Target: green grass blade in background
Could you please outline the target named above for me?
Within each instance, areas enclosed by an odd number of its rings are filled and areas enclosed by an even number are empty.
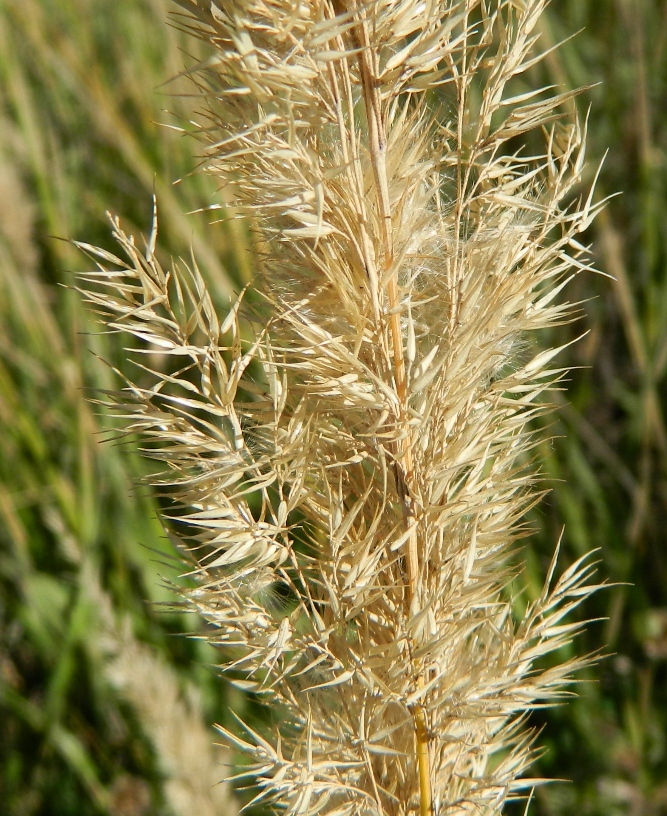
[[[566,555],[570,559],[593,547],[599,547],[602,576],[620,584],[595,598],[588,607],[591,615],[607,618],[585,633],[586,645],[610,654],[579,689],[580,698],[564,709],[546,714],[548,750],[542,761],[547,772],[574,782],[549,786],[538,792],[532,811],[547,814],[658,814],[667,812],[667,553],[664,530],[667,513],[667,439],[664,414],[667,329],[667,214],[665,149],[667,145],[667,4],[620,0],[564,0],[551,4],[543,34],[550,45],[580,27],[584,30],[548,57],[548,80],[566,87],[600,83],[577,103],[590,106],[589,145],[592,167],[606,155],[599,181],[599,195],[621,192],[594,223],[589,235],[598,268],[611,277],[579,276],[569,296],[586,301],[583,322],[563,330],[564,340],[588,330],[587,337],[570,348],[568,363],[579,368],[572,372],[553,445],[542,449],[544,469],[553,492],[536,516],[539,528],[533,559],[546,559],[557,525],[565,524]]]
[[[88,262],[67,243],[48,236],[76,236],[108,242],[105,209],[116,209],[140,229],[149,221],[154,188],[160,197],[163,250],[188,256],[192,247],[221,299],[248,273],[243,233],[208,225],[208,217],[185,215],[206,205],[214,191],[200,175],[174,188],[170,181],[188,174],[194,163],[191,143],[155,123],[166,118],[161,107],[172,107],[175,117],[187,118],[187,100],[169,99],[157,87],[183,67],[182,37],[166,25],[166,3],[28,2],[0,4],[0,419],[5,429],[0,440],[0,704],[0,800],[3,814],[235,813],[224,787],[214,785],[226,772],[213,746],[212,720],[226,717],[226,690],[202,664],[213,659],[200,643],[172,636],[198,625],[191,617],[157,612],[152,604],[173,599],[163,579],[175,580],[181,570],[156,518],[157,503],[138,484],[146,468],[130,445],[103,444],[111,425],[85,397],[113,385],[110,372],[94,355],[122,366],[124,356],[117,340],[95,335],[96,323],[81,307],[78,295],[58,284],[73,285],[72,271]]]

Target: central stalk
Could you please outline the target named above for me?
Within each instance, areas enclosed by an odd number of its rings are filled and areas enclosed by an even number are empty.
[[[362,19],[353,31],[356,46],[368,125],[370,154],[377,194],[382,232],[383,268],[386,285],[395,385],[400,407],[397,419],[400,425],[407,419],[407,384],[402,335],[399,290],[394,262],[393,230],[386,162],[387,139],[377,79],[377,53],[370,47],[366,21]],[[407,427],[406,432],[396,445],[395,458],[402,477],[397,479],[406,528],[409,532],[406,548],[408,598],[408,615],[415,615],[420,609],[418,543],[413,501],[410,489],[414,474],[412,451],[412,435]],[[433,816],[433,800],[430,769],[430,748],[426,710],[422,703],[418,703],[411,709],[414,718],[419,787],[420,816]],[[418,689],[423,688],[424,681],[421,673],[416,666],[415,682]]]

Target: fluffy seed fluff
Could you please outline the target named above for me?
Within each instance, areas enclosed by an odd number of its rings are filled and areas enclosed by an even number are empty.
[[[255,235],[258,274],[251,288],[219,315],[194,262],[164,270],[155,258],[155,227],[144,252],[113,222],[124,259],[81,244],[98,262],[83,288],[114,330],[132,333],[150,355],[140,384],[129,383],[115,401],[127,431],[141,434],[165,471],[156,480],[176,503],[175,521],[198,585],[186,598],[209,623],[209,638],[222,649],[228,677],[267,702],[275,730],[219,729],[228,744],[245,755],[256,798],[291,816],[390,816],[498,813],[506,799],[535,782],[521,778],[534,753],[525,712],[555,700],[583,659],[543,668],[540,658],[569,642],[581,626],[563,619],[591,591],[589,562],[579,561],[556,580],[551,566],[542,595],[517,620],[508,588],[515,541],[525,533],[525,514],[538,498],[529,462],[534,440],[531,421],[547,409],[542,396],[563,374],[551,364],[558,349],[529,353],[531,334],[572,317],[557,296],[572,275],[589,266],[578,237],[597,211],[591,197],[576,199],[584,155],[582,126],[563,114],[574,94],[522,86],[523,74],[541,59],[533,53],[545,0],[179,0],[179,23],[208,44],[212,55],[191,73],[205,110],[195,127],[206,146],[207,164]]]

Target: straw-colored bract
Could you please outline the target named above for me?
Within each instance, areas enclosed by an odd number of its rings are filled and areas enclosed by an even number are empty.
[[[514,93],[515,80],[535,62],[536,27],[544,0],[418,2],[182,2],[182,23],[215,49],[193,75],[207,112],[198,125],[208,153],[208,167],[230,191],[237,213],[251,219],[261,252],[252,306],[241,297],[219,316],[194,263],[164,270],[155,257],[156,224],[144,252],[113,222],[123,259],[85,245],[100,267],[85,276],[87,296],[118,331],[128,331],[147,344],[153,385],[127,385],[116,405],[128,431],[142,433],[166,468],[159,482],[178,503],[174,522],[194,560],[199,586],[187,598],[213,626],[211,640],[227,649],[227,673],[274,708],[275,734],[221,730],[228,743],[248,753],[258,796],[292,815],[496,813],[511,795],[530,783],[520,778],[532,758],[532,736],[522,728],[527,709],[556,700],[582,659],[540,670],[535,661],[569,641],[581,625],[562,620],[589,592],[590,567],[581,559],[555,581],[553,563],[542,595],[515,621],[508,592],[513,544],[525,532],[522,519],[536,499],[530,467],[531,420],[545,412],[543,395],[562,375],[551,363],[558,350],[533,351],[530,334],[569,319],[572,310],[555,299],[571,276],[588,266],[578,237],[596,213],[591,196],[573,203],[583,163],[583,132],[578,121],[565,123],[558,109],[574,96],[543,89]],[[516,142],[529,136],[538,147],[530,157]]]

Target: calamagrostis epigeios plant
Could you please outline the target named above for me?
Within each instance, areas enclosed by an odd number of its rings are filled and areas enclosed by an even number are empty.
[[[258,271],[253,293],[218,314],[195,264],[164,271],[155,258],[155,230],[144,253],[113,223],[127,261],[88,247],[100,260],[87,295],[108,317],[109,325],[146,341],[152,384],[128,384],[120,403],[127,430],[143,434],[167,471],[161,482],[178,502],[183,545],[195,559],[198,588],[186,596],[210,624],[210,640],[224,648],[227,673],[270,705],[273,732],[221,731],[228,743],[246,754],[262,800],[290,814],[372,815],[496,813],[508,796],[527,784],[518,780],[532,757],[531,736],[522,729],[527,709],[554,700],[581,660],[541,669],[535,661],[569,641],[579,626],[562,619],[587,593],[588,566],[578,562],[554,583],[551,569],[543,594],[516,620],[508,591],[513,544],[525,531],[523,516],[536,499],[528,460],[534,443],[530,422],[545,411],[543,394],[562,374],[551,365],[556,349],[531,353],[531,333],[567,320],[571,311],[555,299],[569,278],[587,265],[577,237],[594,214],[590,198],[573,204],[583,162],[582,127],[558,113],[573,95],[521,88],[516,80],[535,64],[536,27],[546,0],[180,0],[181,22],[214,50],[193,74],[205,108],[197,130],[207,144],[208,166],[256,237]]]

